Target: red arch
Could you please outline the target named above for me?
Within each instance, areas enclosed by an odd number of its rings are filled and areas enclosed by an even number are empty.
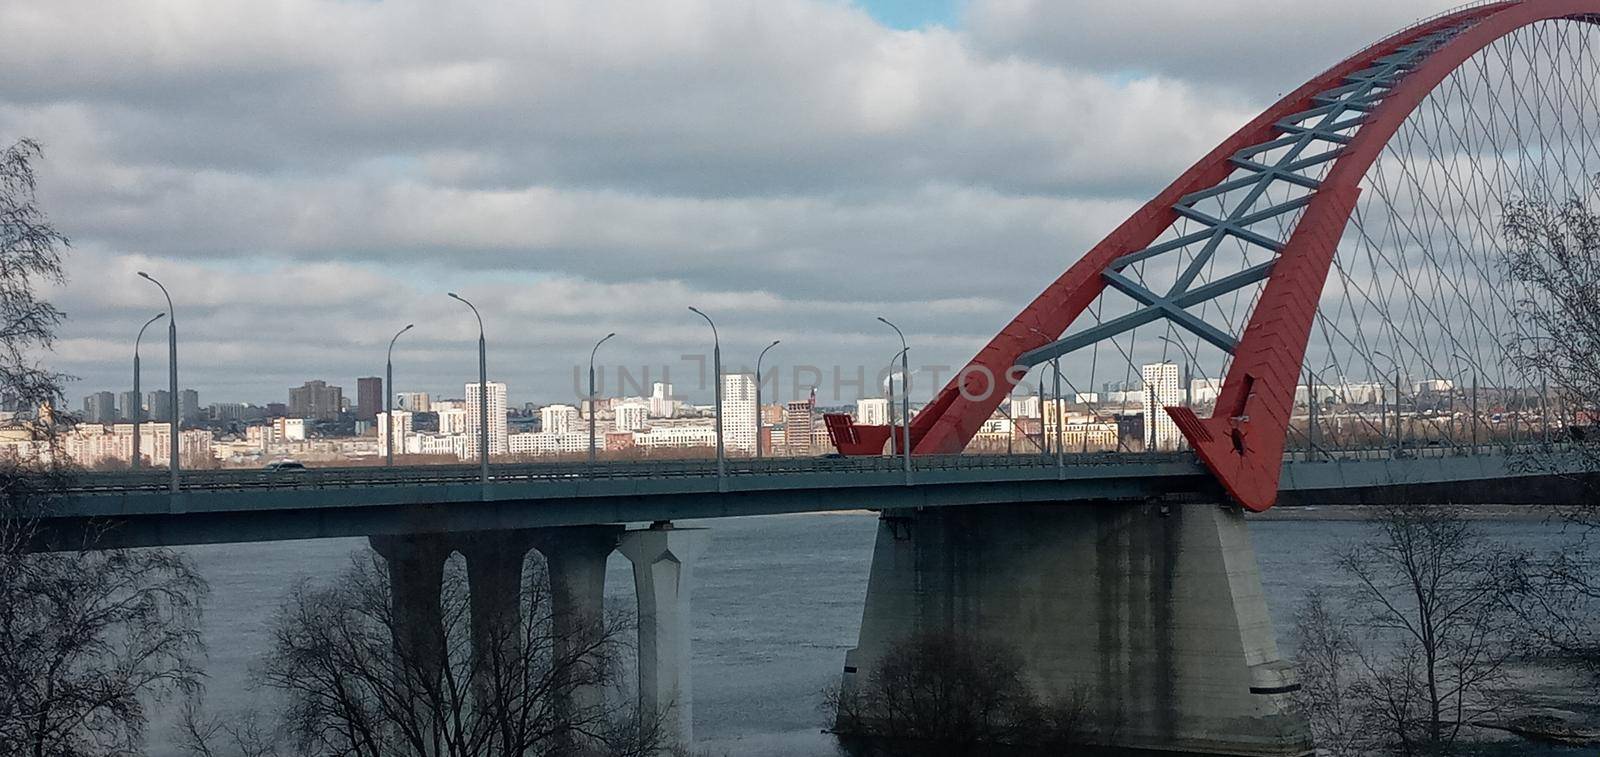
[[[1360,181],[1390,139],[1419,104],[1450,73],[1493,41],[1534,22],[1579,16],[1600,17],[1600,0],[1519,0],[1479,6],[1427,21],[1362,50],[1289,94],[1213,150],[1108,236],[1039,295],[968,364],[913,421],[913,448],[920,454],[960,452],[1019,380],[1011,369],[1023,353],[1050,343],[1044,334],[1061,336],[1107,286],[1101,274],[1117,257],[1147,247],[1177,219],[1173,207],[1185,195],[1215,186],[1234,171],[1228,160],[1238,151],[1277,136],[1276,122],[1313,107],[1312,98],[1407,44],[1432,33],[1477,18],[1477,22],[1432,53],[1387,94],[1336,161],[1287,242],[1246,327],[1211,418],[1201,420],[1186,408],[1167,408],[1201,458],[1233,498],[1252,511],[1267,510],[1275,501],[1290,411],[1316,307],[1336,249],[1357,199]]]

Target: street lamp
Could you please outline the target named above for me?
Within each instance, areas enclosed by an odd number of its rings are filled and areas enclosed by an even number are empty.
[[[133,426],[131,469],[139,469],[142,465],[140,422],[143,414],[142,397],[140,386],[141,376],[139,346],[143,334],[148,327],[167,315],[163,312],[158,314],[147,321],[141,328],[136,336],[133,359],[133,390],[134,400],[133,405],[130,409]]]
[[[454,292],[448,292],[449,297],[461,302],[471,309],[479,325],[478,353],[479,357],[479,380],[480,440],[479,446],[480,468],[480,481],[487,485],[489,474],[489,441],[488,396],[486,361],[486,343],[482,318],[474,305]]]
[[[614,331],[599,340],[593,347],[589,363],[588,384],[588,461],[592,467],[596,461],[596,412],[597,398],[595,360],[599,347],[607,341],[616,336]]]
[[[720,488],[725,476],[725,452],[723,432],[723,400],[722,371],[720,355],[720,338],[714,321],[702,311],[690,305],[688,309],[705,319],[713,331],[714,345],[713,356],[716,448],[717,474]]]
[[[1397,459],[1403,450],[1404,424],[1401,408],[1402,380],[1400,362],[1388,354],[1379,350],[1372,350],[1372,354],[1388,360],[1395,372],[1395,382],[1396,394],[1394,403],[1395,407],[1395,436],[1393,444],[1393,454]]]
[[[909,377],[908,354],[909,350],[903,333],[900,328],[880,315],[877,320],[887,325],[897,333],[902,345],[900,356],[901,362],[902,384],[901,400],[902,406],[901,418],[903,429],[903,445],[902,452],[904,472],[907,485],[911,481],[911,439],[909,405]]]
[[[408,324],[402,329],[396,333],[389,344],[386,359],[385,384],[385,413],[386,417],[385,430],[386,466],[392,467],[394,463],[394,438],[395,418],[393,404],[393,399],[395,394],[392,375],[392,354],[394,346],[399,337],[413,328],[415,324]]]
[[[762,458],[762,445],[761,434],[763,426],[761,391],[762,387],[761,368],[765,354],[771,349],[779,345],[781,340],[775,340],[761,351],[756,362],[755,373],[756,437],[756,458]]]
[[[180,444],[178,403],[177,344],[175,312],[170,295],[162,284],[145,272],[139,271],[138,275],[159,287],[168,303],[169,345],[169,396],[170,434],[169,454],[170,490],[175,493],[179,490],[179,448]]]

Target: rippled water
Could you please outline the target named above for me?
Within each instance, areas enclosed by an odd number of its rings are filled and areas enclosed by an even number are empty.
[[[834,755],[831,739],[819,733],[826,718],[819,708],[820,692],[838,679],[845,650],[855,644],[875,533],[874,515],[854,513],[731,519],[695,524],[712,528],[713,542],[696,569],[693,642],[695,728],[699,745],[718,755],[773,757]],[[223,712],[257,706],[256,695],[246,687],[248,667],[265,646],[265,622],[294,579],[335,574],[345,566],[351,552],[365,545],[359,540],[314,541],[190,548],[214,590],[205,625],[210,648],[208,706]],[[1335,581],[1326,558],[1328,548],[1362,537],[1365,524],[1335,521],[1253,521],[1251,529],[1271,610],[1281,637],[1301,596],[1309,588]],[[1494,521],[1479,524],[1493,535],[1524,547],[1549,550],[1567,542],[1559,526],[1538,521]],[[608,593],[613,601],[631,601],[632,584],[626,560],[615,554],[609,566]],[[169,727],[157,724],[152,733],[152,754],[171,753]]]

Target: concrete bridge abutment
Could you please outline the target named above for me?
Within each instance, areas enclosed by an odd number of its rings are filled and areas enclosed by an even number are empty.
[[[843,687],[857,687],[895,643],[923,633],[952,634],[1001,643],[1021,653],[1031,685],[1047,700],[1086,704],[1087,730],[1097,745],[1174,753],[1282,756],[1310,753],[1310,732],[1289,701],[1297,686],[1291,667],[1279,656],[1246,523],[1239,508],[1213,504],[994,505],[887,511],[881,516],[858,647],[847,654]]]

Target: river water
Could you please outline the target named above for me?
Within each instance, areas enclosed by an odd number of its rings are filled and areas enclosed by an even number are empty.
[[[835,754],[831,740],[819,732],[827,719],[819,706],[822,690],[837,681],[845,651],[855,643],[875,534],[875,514],[847,513],[746,518],[694,523],[712,529],[712,544],[695,568],[693,636],[694,717],[698,746],[713,754],[740,757],[823,757]],[[302,576],[333,576],[343,569],[364,540],[315,541],[198,547],[188,549],[213,587],[205,627],[209,648],[207,708],[220,713],[263,707],[268,700],[248,687],[248,669],[267,644],[266,623],[292,582]],[[1266,592],[1283,651],[1293,613],[1307,589],[1336,583],[1328,550],[1363,537],[1370,527],[1360,522],[1329,520],[1252,520],[1251,529]],[[1525,519],[1479,522],[1488,534],[1517,546],[1544,551],[1562,548],[1573,540],[1557,523]],[[608,599],[631,604],[633,584],[626,559],[614,554],[609,565]],[[149,736],[152,755],[172,754],[170,725],[157,720]],[[1521,754],[1562,754],[1528,749]]]

